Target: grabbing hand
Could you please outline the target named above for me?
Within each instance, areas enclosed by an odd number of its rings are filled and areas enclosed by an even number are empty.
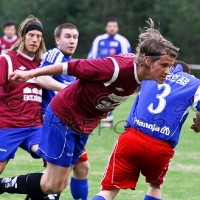
[[[16,70],[15,71],[8,75],[8,80],[12,82],[25,82],[31,78],[32,78],[31,75],[30,71],[26,71]]]
[[[195,130],[193,131],[197,133],[198,131],[199,133],[198,129],[195,124],[193,124],[189,127],[193,130]]]

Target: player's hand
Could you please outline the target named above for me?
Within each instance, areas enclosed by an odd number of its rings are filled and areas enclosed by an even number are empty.
[[[12,82],[25,82],[31,78],[32,78],[30,72],[31,71],[27,71],[15,70],[15,71],[8,75],[8,80]]]
[[[193,132],[197,132],[196,126],[197,125],[193,124],[189,127],[193,130],[195,131]]]
[[[193,124],[189,127],[193,130],[195,130],[193,131],[197,133],[200,132],[200,127],[197,127],[196,124]]]
[[[110,112],[107,112],[106,114],[105,112],[102,118],[103,119],[105,119],[109,116]]]

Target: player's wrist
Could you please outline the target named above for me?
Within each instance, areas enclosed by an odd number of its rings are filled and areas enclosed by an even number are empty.
[[[62,75],[67,75],[68,69],[68,62],[64,62],[63,64],[62,62],[62,67],[63,65],[62,70]]]

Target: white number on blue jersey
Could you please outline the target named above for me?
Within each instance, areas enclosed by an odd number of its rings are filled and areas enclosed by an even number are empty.
[[[158,90],[162,90],[160,89],[164,88],[164,90],[161,94],[157,94],[156,97],[159,101],[158,105],[154,110],[153,105],[153,103],[152,103],[147,107],[149,112],[154,114],[158,114],[162,112],[164,109],[166,105],[166,101],[165,97],[169,95],[171,91],[171,89],[170,85],[169,85],[165,83],[163,84],[158,84]]]

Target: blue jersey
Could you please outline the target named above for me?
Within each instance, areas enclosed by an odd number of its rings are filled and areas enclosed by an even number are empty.
[[[40,66],[41,67],[43,67],[49,65],[58,63],[67,62],[71,60],[71,58],[66,55],[65,55],[61,52],[59,48],[58,49],[57,47],[50,50],[43,55],[43,60]],[[43,113],[44,113],[47,107],[51,100],[56,94],[58,92],[51,90],[43,89],[42,100],[42,109]],[[64,84],[68,85],[75,81],[77,79],[73,76],[61,75],[52,76],[52,78],[53,78],[59,82]]]
[[[113,37],[109,36],[107,33],[102,35],[97,36],[94,40],[87,58],[89,59],[96,58],[102,58],[110,56],[117,55],[123,53],[123,54],[127,53],[131,53],[131,48],[130,44],[126,38],[119,34],[114,35]]]
[[[133,127],[154,138],[170,143],[173,149],[176,146],[179,140],[180,132],[183,124],[188,115],[190,109],[193,103],[197,111],[200,111],[200,80],[190,75],[183,72],[178,67],[172,70],[164,84],[159,84],[154,81],[143,81],[141,85],[141,89],[140,93],[137,97],[131,111],[129,116],[126,122],[125,128],[129,127]]]

